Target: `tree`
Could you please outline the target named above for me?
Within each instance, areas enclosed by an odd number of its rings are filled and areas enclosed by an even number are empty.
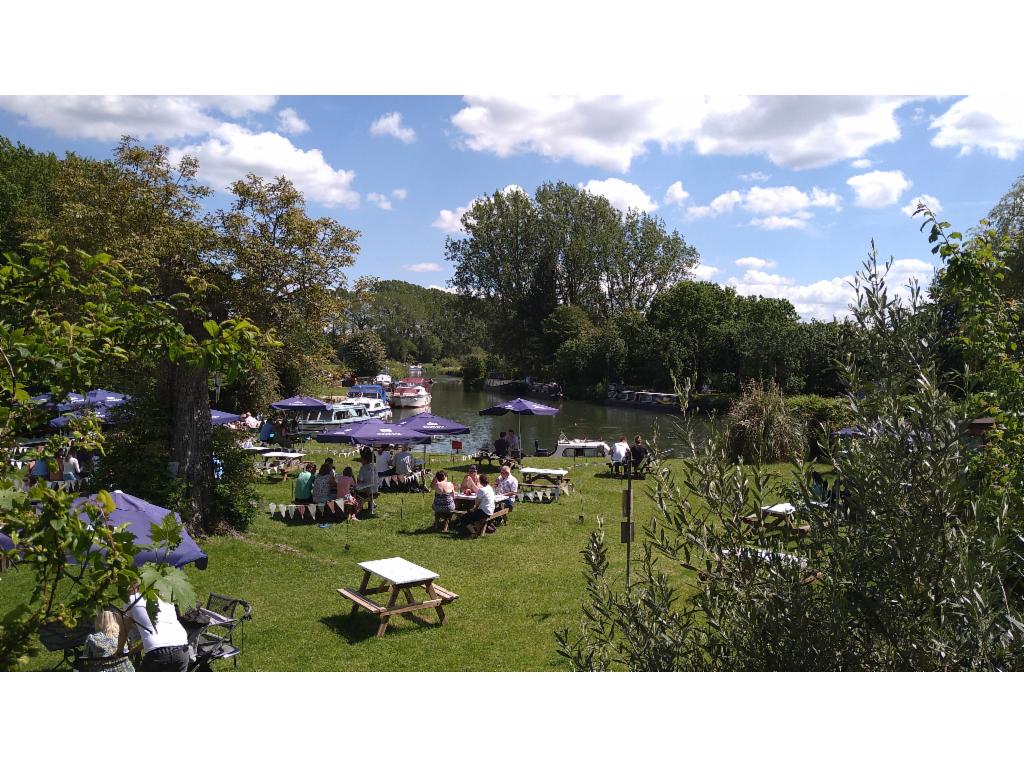
[[[601,265],[601,281],[605,288],[609,313],[613,315],[628,309],[645,311],[658,294],[684,278],[696,266],[700,254],[676,231],[667,233],[663,219],[631,208],[624,216],[617,245],[605,252],[606,259]]]
[[[6,138],[0,136],[0,252],[13,249],[22,243],[43,236],[52,218],[52,186],[59,169],[59,159],[52,153],[38,153],[21,144],[14,145]]]
[[[340,355],[346,364],[359,376],[371,376],[381,371],[385,364],[387,359],[385,347],[378,336],[372,331],[361,331],[351,334],[345,338],[339,351]]]
[[[217,242],[211,222],[203,215],[202,202],[211,191],[196,181],[198,161],[187,156],[172,165],[166,146],[144,147],[126,136],[115,150],[113,160],[100,162],[71,155],[63,162],[54,189],[56,217],[53,228],[55,238],[70,247],[92,252],[106,250],[116,255],[156,297],[165,300],[186,294],[191,301],[174,303],[175,320],[195,339],[207,335],[206,322],[218,327],[209,310],[219,305],[213,283],[217,276],[206,261]],[[164,415],[171,427],[172,439],[168,458],[186,488],[184,517],[207,530],[218,522],[209,518],[214,507],[209,400],[209,370],[204,361],[153,357],[142,360],[143,367],[124,374],[137,386],[144,371],[158,378],[159,401],[167,405]]]
[[[108,492],[100,490],[95,503],[72,508],[73,496],[38,483],[25,489],[26,469],[14,466],[16,435],[26,434],[49,418],[49,413],[29,400],[29,388],[49,391],[58,403],[73,389],[85,392],[115,360],[132,367],[154,353],[185,364],[222,368],[229,377],[249,363],[260,333],[246,321],[213,322],[198,339],[175,320],[179,309],[137,283],[134,276],[109,254],[92,255],[41,242],[3,255],[0,271],[0,497],[0,531],[14,541],[16,559],[33,572],[36,582],[29,598],[7,610],[0,624],[0,668],[9,669],[32,651],[41,624],[57,620],[73,626],[92,617],[100,606],[126,600],[133,584],[140,583],[146,599],[160,598],[186,605],[195,597],[180,571],[160,562],[137,568],[132,562],[140,550],[131,533],[110,527],[107,517],[114,505]],[[75,420],[67,437],[52,436],[43,449],[20,455],[19,460],[51,459],[69,443],[76,448],[103,451],[103,437],[94,416]],[[174,548],[180,540],[180,531],[172,516],[152,531],[154,548]]]
[[[1005,259],[1007,268],[1004,274],[1004,283],[1003,294],[1024,302],[1024,176],[1020,176],[992,209],[988,216],[993,228],[1000,237],[1005,238]]]
[[[351,266],[358,251],[358,232],[328,217],[312,218],[306,213],[304,196],[283,176],[270,181],[251,174],[229,186],[235,198],[230,210],[217,213],[217,228],[220,236],[215,263],[229,279],[224,284],[232,312],[252,318],[259,326],[277,329],[283,346],[268,355],[284,388],[290,393],[323,377],[323,359],[330,350],[325,331],[340,321],[344,307],[338,289],[345,286],[344,268]]]

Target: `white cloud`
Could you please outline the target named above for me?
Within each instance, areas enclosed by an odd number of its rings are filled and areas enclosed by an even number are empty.
[[[725,282],[743,295],[759,295],[771,298],[784,298],[789,300],[804,319],[818,318],[822,320],[846,316],[855,297],[855,292],[851,285],[854,276],[849,275],[800,284],[792,278],[755,269],[748,269],[741,278],[731,277]],[[932,264],[916,259],[894,260],[886,279],[891,292],[904,297],[908,295],[907,284],[913,277],[923,284],[929,280],[934,270]]]
[[[422,262],[405,266],[408,271],[419,273],[434,272],[442,272],[442,266],[435,262]]]
[[[357,207],[359,202],[359,194],[350,188],[356,174],[352,171],[332,168],[319,149],[303,150],[293,145],[289,139],[274,132],[254,133],[238,125],[223,122],[203,143],[171,149],[170,158],[173,163],[184,154],[195,155],[199,160],[201,177],[219,189],[224,189],[232,182],[252,173],[267,177],[283,175],[289,178],[308,199],[330,207],[336,206]]]
[[[218,112],[235,118],[271,109],[277,97],[214,96],[200,97],[168,96],[0,96],[0,108],[20,115],[28,124],[51,130],[64,137],[114,141],[127,134],[143,140],[165,141],[203,135],[215,130],[221,122],[213,113]]]
[[[687,211],[691,218],[713,217],[730,212],[739,205],[744,210],[755,215],[749,224],[767,230],[776,230],[788,228],[805,228],[813,215],[809,209],[816,208],[827,208],[837,211],[841,210],[841,198],[837,194],[813,187],[809,194],[793,186],[769,187],[754,186],[744,192],[732,190],[718,196],[707,206],[692,206]]]
[[[931,142],[933,146],[944,148],[959,147],[961,154],[967,154],[976,149],[994,154],[1002,159],[1014,160],[1024,147],[1024,97],[1017,95],[1004,95],[968,96],[953,104],[945,113],[931,121],[930,128],[937,131]]]
[[[769,179],[771,175],[758,171],[756,171],[751,173],[738,175],[738,178],[743,181],[765,181]]]
[[[713,266],[703,264],[699,264],[693,268],[693,275],[697,280],[704,281],[708,281],[721,270]]]
[[[742,194],[738,191],[733,190],[721,194],[714,198],[708,206],[692,206],[687,209],[687,214],[692,218],[697,218],[714,217],[732,211],[742,200]]]
[[[738,266],[753,269],[761,269],[770,268],[776,266],[776,262],[773,260],[762,259],[757,257],[743,257],[738,259],[734,263]]]
[[[936,197],[926,194],[922,194],[913,198],[907,205],[901,208],[902,212],[909,216],[913,216],[917,209],[919,203],[923,203],[936,215],[941,212],[942,208],[940,202]]]
[[[401,201],[406,199],[407,195],[407,190],[403,188],[397,188],[391,191],[392,198]]]
[[[691,196],[682,186],[682,182],[677,180],[670,185],[664,197],[664,203],[670,205],[680,205]]]
[[[603,180],[590,180],[585,184],[578,185],[583,189],[595,195],[603,196],[616,208],[624,213],[629,209],[637,209],[643,212],[651,212],[659,206],[638,185],[613,177]]]
[[[856,198],[855,202],[857,206],[873,208],[896,204],[903,193],[912,186],[912,182],[904,177],[903,171],[871,171],[871,172],[849,178],[847,182],[854,190]]]
[[[381,116],[370,126],[370,133],[376,136],[389,135],[394,137],[407,144],[415,141],[416,135],[413,129],[402,125],[402,115],[398,112],[392,112]]]
[[[614,97],[530,97],[526,98],[465,96],[466,106],[452,117],[452,123],[463,133],[463,144],[472,150],[490,152],[502,157],[528,152],[626,173],[635,157],[643,156],[651,143],[669,151],[691,144],[699,154],[766,155],[774,164],[796,169],[813,168],[860,156],[878,144],[895,141],[901,136],[894,112],[907,100],[901,98],[844,96],[834,97],[810,96],[703,97],[685,96],[658,98]]]
[[[442,291],[448,293],[457,293],[456,289],[448,286],[444,286],[436,284],[430,284],[426,288]]]
[[[458,234],[466,232],[462,227],[461,220],[462,216],[468,211],[474,201],[470,201],[466,206],[462,206],[453,211],[449,209],[442,209],[431,226],[450,234]]]
[[[375,192],[371,192],[366,194],[367,201],[372,203],[383,210],[392,210],[391,200],[385,195]]]
[[[853,169],[865,169],[873,167],[874,164],[872,160],[865,158],[855,160],[850,164]]]
[[[302,119],[294,109],[290,108],[285,108],[278,113],[278,128],[282,133],[291,134],[300,134],[309,131],[310,127],[306,121]]]

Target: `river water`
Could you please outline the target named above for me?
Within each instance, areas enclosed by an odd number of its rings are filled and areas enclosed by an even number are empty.
[[[434,380],[430,412],[466,425],[471,429],[470,434],[455,437],[462,440],[466,452],[474,452],[485,444],[492,446],[499,433],[513,428],[519,434],[526,455],[533,455],[535,439],[544,448],[553,448],[561,432],[570,438],[586,438],[602,440],[610,445],[624,435],[631,443],[637,433],[650,442],[657,426],[659,448],[672,450],[676,456],[685,454],[683,442],[675,435],[673,414],[633,408],[606,406],[586,401],[537,399],[540,403],[560,408],[554,417],[524,416],[520,419],[516,415],[496,416],[480,416],[479,410],[517,397],[512,395],[489,391],[464,391],[460,378],[440,377]],[[416,413],[418,409],[394,408],[392,421],[399,421]],[[447,440],[436,440],[428,450],[434,452],[448,452],[451,446]]]

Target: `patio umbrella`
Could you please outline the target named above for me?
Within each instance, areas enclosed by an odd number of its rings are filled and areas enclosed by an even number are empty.
[[[369,419],[315,435],[314,439],[319,442],[330,443],[345,443],[369,446],[375,446],[404,443],[409,444],[421,444],[430,442],[430,437],[422,433],[399,424],[390,424],[377,419]]]
[[[127,523],[127,530],[134,535],[137,545],[151,545],[150,528],[151,523],[161,523],[163,519],[170,511],[121,491],[114,491],[112,495],[115,505],[114,511],[107,517],[110,528]],[[163,561],[180,568],[189,563],[193,563],[202,570],[208,566],[208,557],[196,544],[187,531],[182,529],[182,543],[175,549],[169,552],[165,550],[150,550],[139,553],[133,561],[137,567],[146,562]],[[7,550],[13,549],[13,543],[9,536],[0,533],[0,549]],[[74,509],[87,502],[95,502],[95,496],[77,498],[72,505]],[[180,525],[181,519],[175,512],[175,518]],[[83,512],[81,516],[85,518],[87,514]]]
[[[278,402],[272,403],[270,407],[279,410],[321,410],[329,408],[328,404],[318,399],[307,396],[295,396]]]
[[[54,418],[49,421],[49,425],[55,429],[64,429],[74,420],[81,418],[88,412],[93,411],[99,417],[101,422],[107,424],[113,422],[113,417],[112,412],[105,407],[101,406],[96,406],[85,409],[72,411],[60,416]]]
[[[81,409],[87,407],[101,407],[106,408],[124,405],[132,399],[129,395],[102,389],[88,391],[85,396],[76,393],[70,393],[65,401],[57,405],[58,412],[64,413]]]
[[[241,418],[240,415],[225,412],[214,409],[211,409],[211,423],[213,426],[217,426],[229,424],[239,420]]]
[[[520,398],[516,399],[489,407],[479,411],[479,415],[503,415],[509,413],[514,413],[519,417],[517,425],[522,443],[521,415],[548,416],[555,416],[560,409]]]
[[[398,422],[399,426],[410,428],[427,435],[448,435],[467,434],[471,432],[469,427],[460,423],[434,415],[428,412],[423,412]],[[426,444],[424,444],[424,468],[427,468]]]

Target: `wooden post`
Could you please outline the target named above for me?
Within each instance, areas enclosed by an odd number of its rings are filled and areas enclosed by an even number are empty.
[[[633,507],[632,474],[630,471],[627,480],[627,488],[623,496],[623,503],[624,507],[623,512],[626,521],[623,525],[623,534],[626,539],[627,556],[626,575],[626,588],[628,592],[631,587],[631,546],[633,535],[632,511]]]

